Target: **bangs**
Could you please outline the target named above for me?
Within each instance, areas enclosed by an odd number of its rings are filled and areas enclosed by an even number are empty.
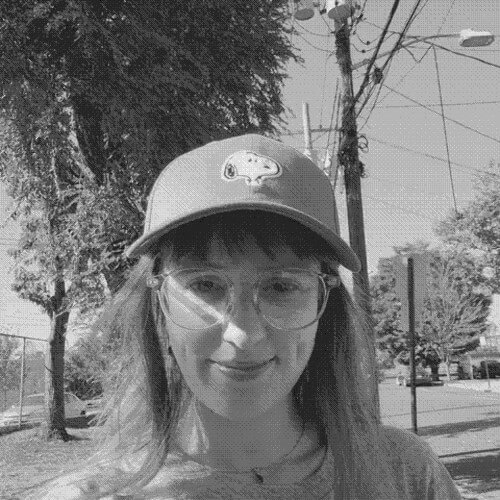
[[[270,258],[274,260],[284,253],[291,251],[301,260],[311,259],[326,265],[331,269],[338,266],[332,249],[323,238],[303,225],[287,217],[275,213],[256,210],[239,210],[209,216],[183,225],[171,231],[158,242],[157,252],[165,249],[169,252],[169,260],[176,262],[187,256],[191,256],[202,261],[207,259],[211,245],[215,242],[221,245],[230,255],[243,254],[251,243],[255,245],[260,249]]]

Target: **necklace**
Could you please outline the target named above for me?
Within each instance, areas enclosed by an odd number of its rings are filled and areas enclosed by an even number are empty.
[[[241,474],[251,474],[257,483],[262,484],[264,483],[264,476],[259,470],[268,468],[273,465],[280,463],[284,461],[295,451],[302,439],[305,433],[306,425],[305,419],[304,421],[303,419],[301,432],[296,442],[289,452],[282,456],[271,464],[265,467],[253,467],[247,470],[238,470],[236,467],[232,466],[232,469],[224,469],[214,468],[212,469],[218,473]]]

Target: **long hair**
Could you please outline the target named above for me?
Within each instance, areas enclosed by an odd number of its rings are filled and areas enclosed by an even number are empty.
[[[112,493],[131,492],[150,482],[162,466],[169,452],[171,441],[181,414],[192,396],[173,357],[168,355],[168,334],[155,296],[147,285],[147,279],[159,271],[160,257],[168,248],[173,262],[186,253],[205,257],[214,236],[231,252],[243,252],[249,237],[272,258],[289,248],[300,258],[315,258],[326,272],[338,272],[335,257],[325,242],[310,230],[284,217],[273,214],[239,211],[209,217],[189,224],[171,232],[141,258],[99,324],[99,328],[112,336],[120,335],[122,342],[122,351],[115,364],[109,390],[111,395],[102,418],[104,423],[100,431],[99,450],[93,461],[101,466],[93,469],[93,481],[87,482],[88,498],[101,498]],[[292,391],[299,413],[305,421],[316,422],[320,443],[326,446],[332,465],[331,475],[336,499],[392,498],[390,470],[381,457],[382,440],[370,382],[361,364],[367,351],[363,343],[367,341],[366,326],[344,286],[332,289],[324,314],[319,321],[314,348],[307,366]],[[130,464],[130,470],[113,469],[112,464],[124,461]]]

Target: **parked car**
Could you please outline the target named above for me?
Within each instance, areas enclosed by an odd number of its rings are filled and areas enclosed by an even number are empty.
[[[415,380],[415,386],[429,386],[433,385],[432,376],[425,374],[417,374]],[[401,374],[396,377],[396,381],[397,385],[406,387],[411,385],[411,380],[410,375],[401,375]]]
[[[103,403],[103,399],[102,395],[100,395],[93,399],[85,401],[86,405],[86,414],[89,415],[94,415],[100,413],[102,409]]]
[[[44,398],[44,393],[26,396],[23,403],[21,423],[38,423],[44,420],[45,407]],[[86,404],[72,393],[65,392],[65,414],[66,418],[73,418],[85,415],[86,411]],[[0,415],[0,426],[9,426],[18,424],[19,420],[20,408],[18,403],[13,405],[7,410]]]
[[[500,362],[492,360],[487,360],[485,361],[481,361],[479,366],[473,366],[473,374],[474,378],[487,378],[489,375],[489,378],[495,378],[496,376],[500,376]]]

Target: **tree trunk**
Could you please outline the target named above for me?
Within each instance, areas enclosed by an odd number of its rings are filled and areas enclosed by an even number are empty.
[[[447,381],[449,382],[451,381],[450,368],[451,360],[449,355],[447,354],[445,357],[445,361],[446,371]]]
[[[52,299],[51,326],[51,330],[46,353],[45,364],[46,369],[45,374],[45,397],[47,405],[45,435],[46,439],[61,439],[65,441],[69,440],[69,436],[66,431],[65,426],[64,397],[64,366],[65,338],[69,316],[69,311],[65,310],[64,300],[66,293],[64,280],[61,276],[54,281],[55,289]]]
[[[439,381],[439,363],[431,363],[429,364],[431,371],[431,377],[433,381]]]

